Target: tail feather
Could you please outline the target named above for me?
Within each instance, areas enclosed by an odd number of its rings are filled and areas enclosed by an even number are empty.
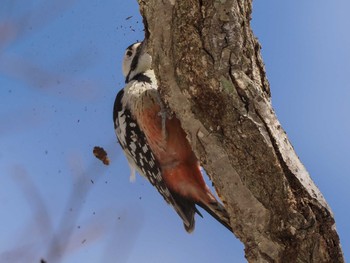
[[[176,201],[176,203],[177,207],[174,207],[176,211],[179,215],[183,221],[183,223],[185,230],[189,233],[193,232],[193,231],[195,227],[195,220],[194,216],[196,212],[200,214],[202,216],[196,208],[194,203],[173,192],[172,191],[172,195]]]
[[[207,204],[199,203],[196,204],[198,205],[205,210],[213,217],[230,231],[233,232],[231,225],[230,227],[230,222],[229,215],[227,212],[227,211],[223,205],[216,201],[214,201]]]

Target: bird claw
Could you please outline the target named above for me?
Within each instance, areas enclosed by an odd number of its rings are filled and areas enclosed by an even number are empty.
[[[166,110],[165,110],[163,106],[161,110],[158,114],[158,116],[162,117],[161,118],[162,132],[162,137],[165,142],[167,141],[167,135],[166,124],[166,120],[168,115]]]
[[[159,113],[158,114],[161,118],[162,133],[162,137],[165,143],[166,141],[167,143],[167,137],[166,122],[167,118],[169,119],[171,118],[171,114],[167,111],[166,107],[161,99],[159,95],[157,96],[159,104],[161,109]]]

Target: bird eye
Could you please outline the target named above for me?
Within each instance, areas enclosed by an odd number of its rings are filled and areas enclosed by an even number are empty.
[[[126,54],[129,58],[132,54],[132,53],[129,49],[126,53]]]

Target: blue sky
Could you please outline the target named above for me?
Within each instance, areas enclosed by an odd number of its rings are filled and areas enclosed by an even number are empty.
[[[112,109],[115,96],[124,83],[121,71],[121,61],[125,48],[132,43],[143,38],[143,27],[136,1],[24,1],[2,0],[0,12],[0,206],[2,213],[0,228],[0,262],[37,262],[43,257],[50,262],[156,262],[245,262],[243,248],[239,241],[207,214],[197,220],[195,233],[188,235],[183,229],[181,221],[175,213],[143,178],[138,177],[134,184],[129,183],[129,168],[114,135],[112,119]],[[348,15],[350,4],[347,0],[276,1],[255,1],[252,25],[255,33],[263,47],[262,52],[272,92],[273,106],[297,153],[333,210],[346,259],[350,259],[350,234],[348,204],[350,199],[349,156],[349,138],[350,88],[348,82],[350,71],[350,19]],[[95,145],[104,146],[111,159],[111,166],[103,166],[91,153]],[[61,258],[49,250],[56,245],[63,250]]]

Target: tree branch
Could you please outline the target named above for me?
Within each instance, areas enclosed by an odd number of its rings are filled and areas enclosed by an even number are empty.
[[[275,114],[270,101],[270,90],[260,52],[260,45],[254,36],[250,27],[251,1],[217,1],[195,0],[182,1],[170,0],[139,0],[141,11],[144,18],[149,51],[152,55],[154,68],[159,84],[162,97],[180,120],[194,151],[213,182],[220,197],[228,209],[234,234],[245,244],[246,259],[250,262],[344,262],[332,212],[320,192],[314,184],[293,149]]]

